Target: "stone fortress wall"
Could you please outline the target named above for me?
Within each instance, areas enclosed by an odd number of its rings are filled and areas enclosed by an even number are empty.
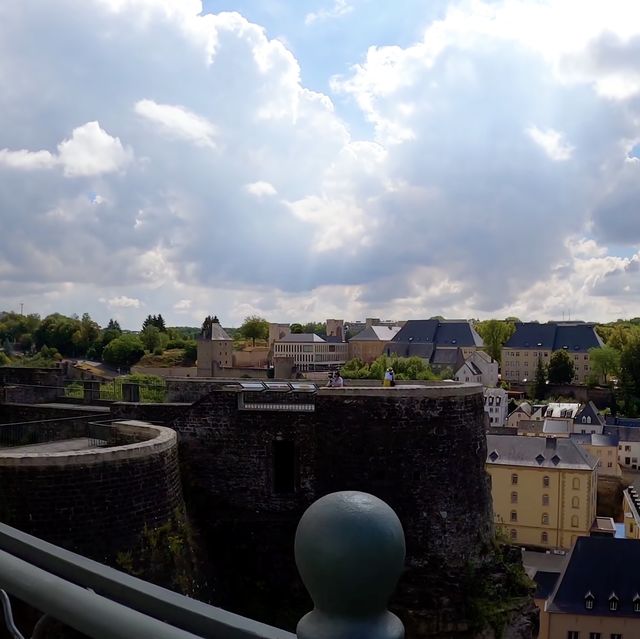
[[[94,559],[113,564],[119,554],[137,548],[145,528],[158,527],[171,520],[175,513],[185,510],[180,480],[176,434],[170,429],[137,422],[123,422],[116,425],[119,433],[127,440],[137,442],[115,447],[61,452],[12,452],[11,448],[0,449],[0,520],[4,523]]]
[[[340,490],[357,490],[371,493],[391,504],[404,526],[407,543],[407,567],[395,597],[396,610],[406,624],[408,636],[471,637],[466,618],[472,568],[492,559],[493,524],[490,485],[484,466],[486,455],[482,387],[470,384],[436,383],[420,386],[320,389],[316,394],[272,391],[255,392],[229,387],[212,390],[172,423],[179,436],[189,509],[202,527],[208,548],[225,548],[225,553],[214,553],[212,571],[224,586],[222,605],[228,605],[244,614],[265,617],[265,611],[250,604],[257,601],[269,609],[265,620],[285,625],[288,619],[272,614],[284,597],[296,609],[293,618],[308,604],[300,594],[291,554],[296,521],[307,506],[322,495]]]

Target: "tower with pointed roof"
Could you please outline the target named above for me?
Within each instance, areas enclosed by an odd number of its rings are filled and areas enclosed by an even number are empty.
[[[203,323],[200,336],[197,339],[197,377],[213,377],[221,375],[221,369],[233,366],[233,341],[221,325],[217,316],[207,316]]]

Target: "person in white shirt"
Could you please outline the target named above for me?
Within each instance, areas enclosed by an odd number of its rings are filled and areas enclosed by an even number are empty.
[[[339,371],[336,371],[334,375],[333,380],[332,386],[335,387],[343,387],[344,385],[344,381],[342,377],[341,376]]]

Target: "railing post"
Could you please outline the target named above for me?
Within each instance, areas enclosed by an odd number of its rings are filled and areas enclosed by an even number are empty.
[[[299,621],[296,632],[298,639],[402,639],[404,632],[402,622],[387,609],[388,601],[403,570],[405,554],[404,532],[396,514],[385,502],[370,494],[353,491],[345,491],[326,495],[311,505],[303,515],[298,526],[295,539],[295,558],[302,579],[314,602],[314,609]]]
[[[122,382],[122,401],[129,402],[140,403],[140,386],[138,383],[130,382]]]
[[[93,401],[100,399],[100,381],[83,380],[83,399],[85,403],[90,403]]]

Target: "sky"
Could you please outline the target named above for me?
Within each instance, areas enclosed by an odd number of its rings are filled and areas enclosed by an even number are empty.
[[[595,2],[580,0],[395,0],[50,0],[23,0],[0,4],[0,310],[89,314],[103,325],[112,317],[134,330],[148,314],[162,313],[169,325],[199,325],[207,314],[216,314],[227,327],[254,313],[276,322],[377,317],[385,319],[518,317],[529,320],[580,319],[601,322],[640,315],[640,4],[635,0]]]

